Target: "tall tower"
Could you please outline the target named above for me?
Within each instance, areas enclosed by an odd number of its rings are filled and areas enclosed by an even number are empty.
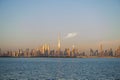
[[[72,46],[72,49],[75,49],[74,43]]]
[[[102,52],[102,44],[100,44],[100,52]]]
[[[1,52],[1,47],[0,50],[0,57],[2,55]]]
[[[98,55],[103,56],[103,47],[101,43],[100,46],[100,54]]]
[[[58,55],[60,55],[61,47],[60,38],[60,34],[58,34]]]

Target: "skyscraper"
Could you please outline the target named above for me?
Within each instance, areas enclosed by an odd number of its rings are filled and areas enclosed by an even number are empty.
[[[43,44],[40,50],[41,54],[45,56],[49,56],[50,50],[50,46],[47,44]]]
[[[2,55],[1,52],[1,47],[0,50],[0,57]]]
[[[60,37],[60,33],[58,36],[58,55],[60,55],[61,48]]]
[[[103,47],[101,43],[100,45],[100,49],[99,56],[103,56]]]

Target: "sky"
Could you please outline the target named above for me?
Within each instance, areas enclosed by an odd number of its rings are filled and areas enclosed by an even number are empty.
[[[0,0],[0,48],[3,49],[7,49],[28,48],[35,48],[39,47],[43,44],[45,44],[45,43],[50,45],[51,49],[57,48],[57,44],[58,34],[60,34],[61,43],[61,47],[62,49],[67,48],[71,48],[73,44],[75,47],[80,49],[83,50],[92,48],[93,49],[98,49],[100,44],[102,44],[104,49],[108,49],[111,48],[116,49],[119,45],[120,47],[120,1],[118,0]]]

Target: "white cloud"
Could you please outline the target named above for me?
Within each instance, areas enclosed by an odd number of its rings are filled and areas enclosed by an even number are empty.
[[[73,32],[75,33],[68,33],[66,37],[64,38],[72,38],[78,35],[76,34],[78,33]]]

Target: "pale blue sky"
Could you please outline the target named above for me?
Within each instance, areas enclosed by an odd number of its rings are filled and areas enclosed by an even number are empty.
[[[38,47],[42,44],[47,43],[51,45],[51,48],[55,48],[57,43],[57,37],[59,32],[61,35],[62,42],[61,44],[62,48],[67,47],[71,48],[73,44],[74,44],[81,49],[86,49],[93,48],[97,49],[98,48],[100,43],[102,43],[106,49],[109,48],[117,48],[120,44],[120,1],[118,0],[0,0],[0,48],[7,48],[11,49],[16,48],[34,48]],[[73,32],[77,33],[77,34],[74,38],[66,39],[65,38],[66,34]]]

